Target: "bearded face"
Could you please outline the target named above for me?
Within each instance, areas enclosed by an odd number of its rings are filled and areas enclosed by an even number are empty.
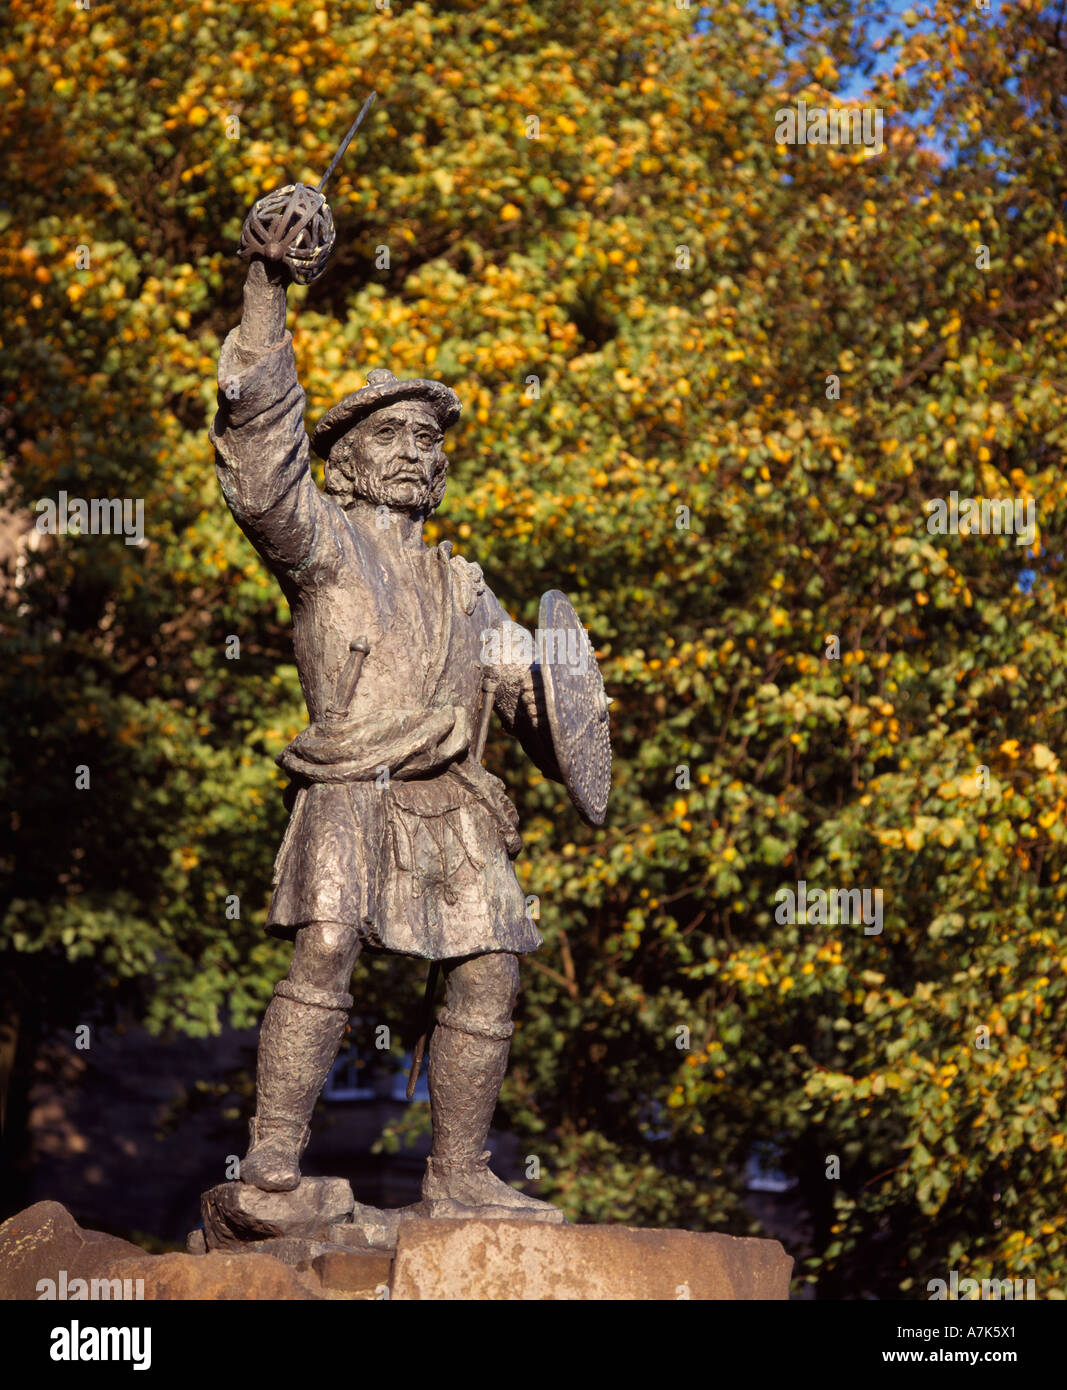
[[[332,448],[326,471],[326,491],[338,497],[343,507],[358,499],[417,516],[428,517],[442,500],[448,463],[442,448],[443,434],[434,414],[419,402],[399,402],[374,412],[359,423]]]

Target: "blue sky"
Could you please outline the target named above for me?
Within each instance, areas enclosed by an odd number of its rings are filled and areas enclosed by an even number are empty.
[[[865,6],[866,38],[869,55],[873,62],[870,72],[865,72],[862,66],[842,71],[842,79],[836,90],[841,97],[856,99],[869,90],[874,76],[892,66],[893,56],[891,52],[869,53],[869,47],[877,39],[886,37],[895,29],[904,29],[903,16],[910,11],[921,16],[926,7],[920,0],[884,0],[882,4]],[[694,26],[695,33],[705,32],[715,25],[714,7],[700,6]],[[990,10],[978,12],[986,23],[994,25],[1003,8],[1004,0],[989,0]],[[751,0],[750,10],[772,23],[775,11],[765,0]],[[940,141],[924,139],[923,144],[947,155],[946,146]],[[922,20],[910,33],[934,28],[932,20]],[[929,122],[929,112],[914,118],[921,123]],[[968,0],[960,0],[961,6]]]

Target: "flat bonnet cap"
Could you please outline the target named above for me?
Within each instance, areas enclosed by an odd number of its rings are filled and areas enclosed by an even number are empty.
[[[422,379],[399,379],[387,369],[375,368],[368,373],[366,387],[347,396],[324,416],[311,434],[311,445],[320,458],[326,460],[334,444],[356,424],[377,409],[396,402],[416,401],[426,405],[436,417],[442,431],[455,424],[461,414],[461,404],[456,392],[442,382]]]

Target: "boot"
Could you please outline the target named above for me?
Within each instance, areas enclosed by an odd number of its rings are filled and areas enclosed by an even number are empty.
[[[429,1047],[429,1084],[434,1142],[421,1188],[428,1215],[446,1217],[491,1216],[564,1222],[563,1213],[551,1204],[522,1194],[494,1175],[487,1165],[492,1154],[483,1148],[506,1069],[513,1024],[498,1030],[456,1016],[447,1008],[441,1008]]]
[[[353,1002],[351,994],[334,994],[285,979],[278,984],[261,1026],[257,1068],[257,1110],[250,1123],[250,1149],[240,1165],[240,1181],[264,1191],[293,1191],[301,1181],[299,1161],[310,1135],[310,1119],[314,1106],[338,1052]]]

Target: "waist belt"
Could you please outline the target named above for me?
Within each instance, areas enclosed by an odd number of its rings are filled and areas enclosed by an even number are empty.
[[[457,808],[455,792],[461,787],[492,815],[513,859],[520,851],[519,820],[502,781],[467,756],[471,742],[470,720],[465,709],[453,705],[424,710],[395,711],[356,721],[312,723],[276,759],[277,764],[295,777],[311,783],[375,782],[386,769],[390,780],[402,783],[394,789],[395,803],[407,813],[422,816],[439,815]]]
[[[386,769],[390,778],[415,778],[445,767],[465,754],[471,740],[470,723],[465,710],[456,706],[445,706],[433,709],[396,711],[359,720],[311,723],[276,759],[277,764],[293,775],[311,782],[340,782],[375,781]]]

